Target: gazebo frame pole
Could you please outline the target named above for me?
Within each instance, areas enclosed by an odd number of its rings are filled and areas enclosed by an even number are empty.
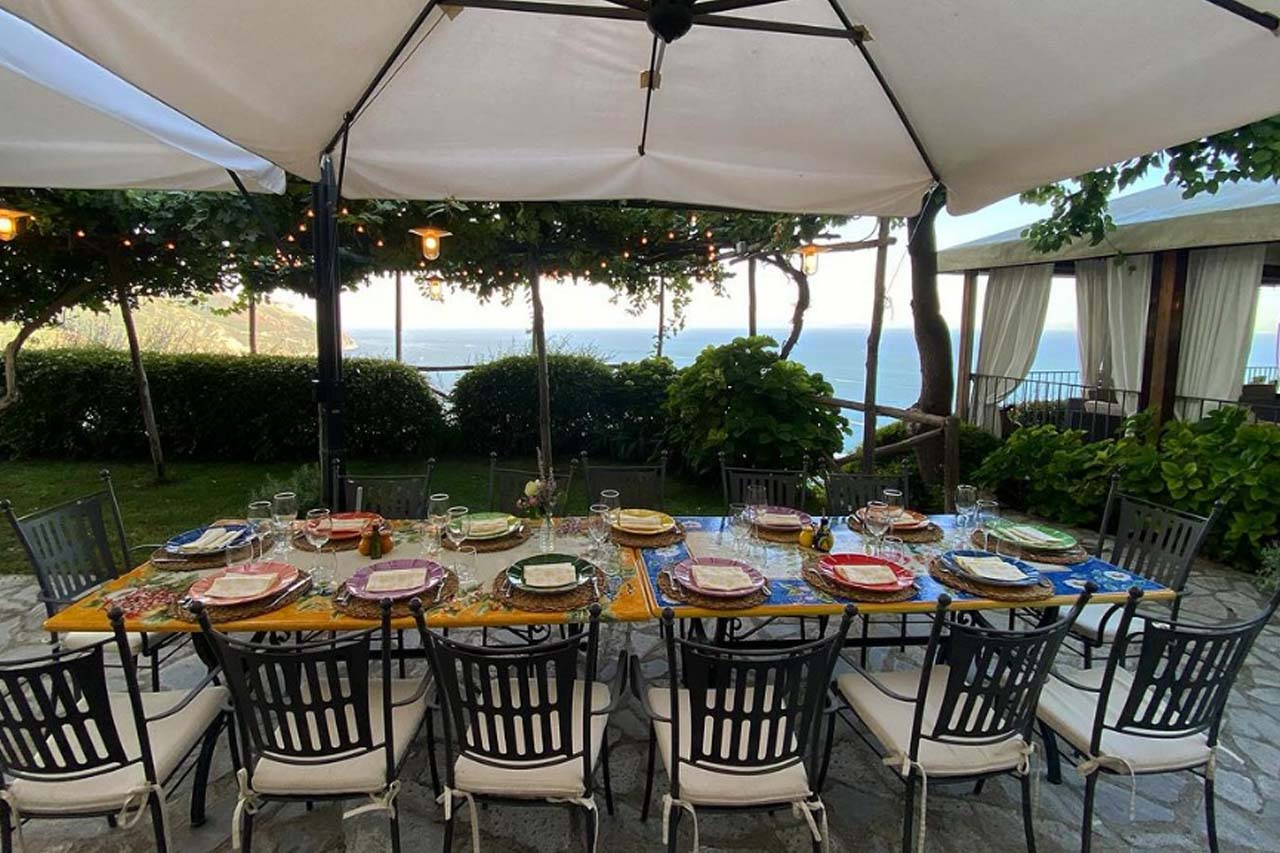
[[[338,485],[344,467],[343,393],[337,223],[338,193],[337,178],[331,156],[322,155],[320,166],[320,180],[312,185],[312,207],[316,217],[313,225],[318,371],[315,387],[319,425],[318,433],[322,499],[326,506],[341,510],[341,490]]]
[[[960,325],[960,335],[957,374],[955,408],[956,415],[963,421],[969,417],[975,331],[977,278],[978,274],[977,270],[969,270],[964,273]]]

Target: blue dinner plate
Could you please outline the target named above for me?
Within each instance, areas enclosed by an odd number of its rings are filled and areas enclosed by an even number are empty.
[[[188,552],[179,551],[179,547],[196,541],[213,525],[203,526],[186,531],[171,538],[165,543],[164,548],[168,553],[185,556],[199,556],[203,554],[220,553],[229,547],[240,547],[247,543],[252,535],[252,529],[246,524],[225,524],[216,526],[229,530],[239,530],[239,536],[226,546],[208,551]]]
[[[992,586],[1005,586],[1018,587],[1035,585],[1039,582],[1040,576],[1037,570],[1028,564],[1017,559],[980,550],[952,550],[942,554],[940,559],[947,568],[954,573]],[[995,556],[1020,570],[1026,575],[1025,579],[1016,581],[1006,581],[975,577],[964,569],[953,559],[957,556],[968,557],[988,557]]]

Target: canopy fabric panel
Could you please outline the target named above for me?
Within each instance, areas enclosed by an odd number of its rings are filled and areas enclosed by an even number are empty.
[[[1181,188],[1172,184],[1126,195],[1110,202],[1109,209],[1116,227],[1100,245],[1089,245],[1087,240],[1077,240],[1057,252],[1039,253],[1021,236],[1022,226],[939,251],[939,272],[959,272],[1050,261],[1076,261],[1091,258],[1139,254],[1174,249],[1249,244],[1280,244],[1280,183],[1243,181],[1221,186],[1216,193],[1204,193],[1185,199]],[[1272,250],[1267,262],[1280,262],[1280,254]]]
[[[0,11],[0,164],[0,186],[28,186],[91,189],[118,188],[205,190],[236,188],[227,170],[235,171],[250,190],[283,192],[285,177],[282,169],[213,133],[13,15]]]
[[[1081,0],[1071,3],[968,0],[780,0],[723,16],[845,30],[845,21],[869,29],[864,48],[875,68],[849,39],[698,25],[666,49],[641,156],[646,92],[640,83],[654,41],[643,22],[452,6],[430,12],[351,131],[345,161],[344,196],[510,200],[634,199],[793,212],[889,215],[913,214],[936,177],[947,186],[951,210],[966,212],[1019,190],[1280,112],[1280,88],[1257,85],[1280,74],[1280,42],[1265,29],[1201,0]],[[387,0],[374,4],[286,0],[180,4],[159,0],[0,0],[11,10],[219,134],[303,177],[316,178],[319,156],[423,7],[423,0]],[[625,13],[624,7],[601,0],[578,0],[576,6]],[[1280,0],[1252,0],[1275,12]]]
[[[999,404],[1014,393],[1028,373],[1034,361],[1045,322],[1053,275],[1052,264],[1042,264],[997,270],[988,278],[980,324],[975,389],[975,418],[978,423],[989,425],[999,435],[999,420],[996,416]]]
[[[1251,346],[1265,249],[1258,245],[1193,251],[1189,258],[1177,390],[1179,396],[1212,400],[1233,401],[1238,398]]]

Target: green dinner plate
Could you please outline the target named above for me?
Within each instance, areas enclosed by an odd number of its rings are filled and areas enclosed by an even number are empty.
[[[1032,550],[1053,551],[1064,551],[1076,547],[1078,543],[1076,538],[1062,531],[1047,525],[1029,522],[1017,522],[1007,519],[999,519],[989,523],[992,534],[1001,540],[1020,547]],[[1052,538],[1053,542],[1046,542],[1042,544],[1033,544],[1010,535],[1005,531],[1012,527],[1026,527],[1036,530],[1045,535]]]
[[[470,534],[467,538],[471,540],[481,541],[499,538],[508,535],[518,528],[522,521],[514,516],[499,512],[479,512],[470,514],[471,522],[504,518],[508,520],[507,528],[499,532],[483,535]]]
[[[512,587],[534,593],[557,593],[574,589],[591,580],[594,576],[595,566],[585,559],[565,554],[540,554],[518,560],[507,568],[507,578]],[[573,563],[577,578],[571,583],[555,587],[539,587],[529,586],[524,579],[524,570],[526,566],[553,563]]]

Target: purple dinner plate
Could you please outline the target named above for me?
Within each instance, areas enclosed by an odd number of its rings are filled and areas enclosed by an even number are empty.
[[[727,558],[714,557],[689,558],[672,567],[672,575],[678,584],[696,593],[712,597],[735,598],[751,594],[765,586],[766,580],[762,574],[744,562]],[[735,590],[714,590],[706,589],[697,584],[693,576],[693,567],[697,564],[715,566],[734,566],[744,570],[750,579],[748,585]]]
[[[368,600],[380,600],[384,598],[399,599],[409,598],[427,591],[442,580],[445,574],[444,566],[430,560],[411,558],[403,558],[381,561],[361,568],[346,581],[346,586],[352,596]],[[370,593],[366,589],[370,577],[374,572],[403,569],[423,569],[427,569],[426,582],[420,585],[402,590],[391,590]]]
[[[766,506],[761,509],[761,515],[766,514],[793,515],[798,517],[802,527],[812,526],[812,517],[803,511],[792,508],[777,506]],[[785,532],[798,531],[801,527],[778,527],[764,524],[760,524],[759,527],[768,530],[775,530],[781,532]]]

